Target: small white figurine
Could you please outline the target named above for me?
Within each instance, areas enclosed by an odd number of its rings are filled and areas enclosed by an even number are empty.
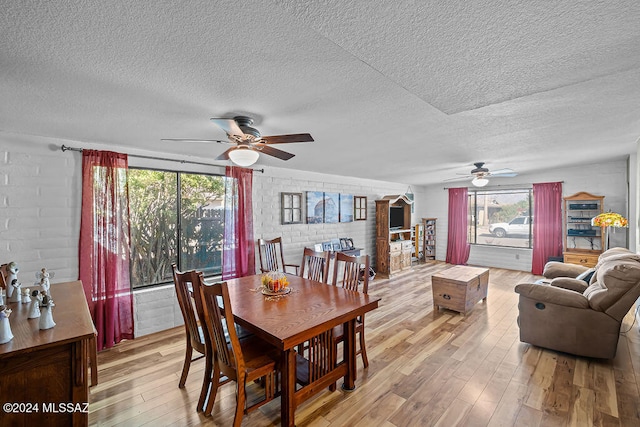
[[[0,345],[9,342],[13,337],[13,335],[10,327],[9,318],[12,310],[11,310],[4,305],[0,305]]]
[[[14,290],[10,284],[15,280],[17,281],[17,274],[19,269],[16,263],[12,261],[6,265],[6,270],[7,276],[6,280],[7,286],[7,301],[11,298],[13,291]]]
[[[9,302],[21,302],[21,300],[22,294],[20,289],[21,283],[20,284],[16,278],[11,281],[11,285],[7,289],[12,288],[11,294],[9,298]]]
[[[48,295],[44,295],[42,300],[41,311],[41,315],[39,321],[39,329],[44,330],[49,329],[55,326],[56,324],[53,319],[52,310],[54,305],[53,301]]]
[[[22,303],[25,304],[26,304],[31,302],[30,293],[30,289],[28,288],[23,288],[22,291]]]
[[[41,293],[37,290],[33,290],[31,294],[31,304],[29,308],[29,312],[28,319],[38,318],[41,316],[40,305],[43,298]]]
[[[0,287],[0,305],[4,305],[5,304],[4,300],[5,294],[5,289]]]
[[[54,277],[55,273],[49,273],[46,268],[42,268],[40,273],[36,273],[36,278],[39,279],[39,282],[36,282],[36,285],[39,285],[44,292],[48,295],[51,296],[50,291],[50,279]]]

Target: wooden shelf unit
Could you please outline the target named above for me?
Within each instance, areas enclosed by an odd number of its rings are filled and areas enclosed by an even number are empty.
[[[412,238],[413,252],[413,257],[418,262],[424,259],[424,227],[422,223],[418,223],[413,226]]]
[[[592,267],[596,265],[599,256],[602,252],[604,247],[604,234],[602,228],[591,225],[591,219],[603,212],[603,206],[604,196],[598,196],[585,192],[580,192],[570,196],[564,197],[563,227],[564,243],[564,248],[563,255],[565,263],[572,263]]]
[[[413,251],[411,220],[411,201],[403,195],[394,195],[392,196],[386,196],[376,201],[376,273],[383,278],[389,278],[394,274],[411,267],[411,262]],[[390,208],[397,208],[402,209],[403,223],[399,228],[391,229],[390,224]]]
[[[424,259],[436,260],[436,226],[437,218],[422,218],[424,242],[423,243]]]

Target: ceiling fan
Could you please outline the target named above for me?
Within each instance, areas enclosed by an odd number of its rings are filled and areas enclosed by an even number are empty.
[[[216,157],[216,160],[230,160],[237,165],[245,167],[252,165],[258,160],[260,153],[278,158],[282,160],[288,160],[295,155],[270,146],[273,144],[277,144],[315,141],[309,133],[280,135],[272,136],[262,136],[258,130],[252,127],[254,120],[246,116],[236,116],[233,118],[210,118],[211,121],[225,131],[229,141],[217,140],[171,139],[161,139],[165,141],[200,142],[215,142],[236,145]]]
[[[471,181],[473,185],[478,187],[482,187],[486,186],[489,182],[488,177],[513,177],[517,176],[517,173],[511,169],[507,168],[500,169],[490,172],[488,168],[484,167],[485,162],[476,162],[474,164],[475,168],[469,172],[473,177]]]

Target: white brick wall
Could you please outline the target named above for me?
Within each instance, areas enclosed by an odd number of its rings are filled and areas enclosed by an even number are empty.
[[[409,185],[391,183],[348,177],[333,176],[297,171],[277,170],[267,169],[264,174],[254,174],[254,189],[253,193],[254,211],[254,237],[269,239],[282,236],[285,259],[287,263],[300,263],[303,249],[333,238],[351,237],[357,247],[363,248],[363,254],[371,255],[373,263],[375,256],[375,200],[385,195],[404,193]],[[349,223],[321,224],[304,224],[282,225],[280,221],[280,192],[303,192],[303,205],[305,205],[305,191],[321,191],[355,195],[367,197],[367,221],[356,221]],[[259,262],[256,256],[256,265],[259,269]],[[306,208],[302,212],[306,216]]]
[[[80,184],[77,179],[79,175],[75,158],[53,149],[51,140],[1,133],[0,138],[0,219],[0,262],[16,261],[20,268],[19,278],[25,287],[35,281],[35,275],[43,266],[55,272],[55,281],[76,280],[78,272],[77,247],[79,228]]]

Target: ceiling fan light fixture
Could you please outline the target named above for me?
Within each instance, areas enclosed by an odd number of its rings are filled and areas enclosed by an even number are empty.
[[[486,186],[489,182],[489,180],[483,177],[476,177],[472,180],[472,184],[477,187],[482,187]]]
[[[243,167],[247,167],[253,165],[257,161],[259,157],[259,153],[251,149],[243,148],[237,148],[234,150],[230,151],[228,155],[231,161],[237,165]]]

